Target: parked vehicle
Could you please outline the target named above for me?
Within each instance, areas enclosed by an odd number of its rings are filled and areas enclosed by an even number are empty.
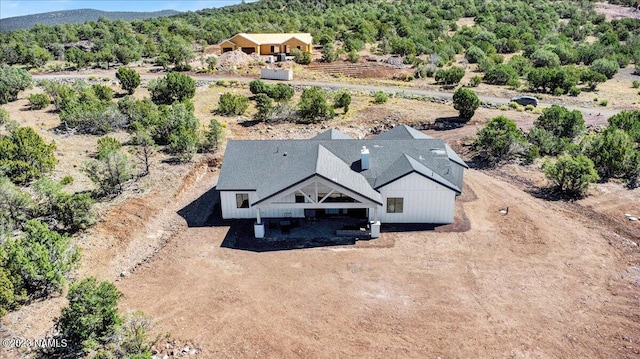
[[[538,99],[532,96],[520,96],[518,97],[512,98],[511,101],[523,106],[530,105],[537,106],[538,104]]]

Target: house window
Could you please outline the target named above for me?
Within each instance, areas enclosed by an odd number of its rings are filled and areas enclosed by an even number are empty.
[[[301,46],[297,46],[297,49],[300,50],[301,50]]]
[[[237,208],[249,208],[249,198],[248,193],[238,193],[237,195],[236,193],[236,198]]]
[[[275,53],[275,46],[271,46],[270,48],[270,52],[273,53]]]
[[[403,213],[403,198],[387,198],[387,213]]]
[[[302,195],[296,195],[295,198],[295,203],[305,203],[305,197]]]

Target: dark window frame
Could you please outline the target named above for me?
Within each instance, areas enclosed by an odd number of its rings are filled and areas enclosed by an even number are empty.
[[[387,200],[386,213],[403,213],[404,205],[404,198],[402,197],[388,197]]]
[[[237,208],[249,208],[249,194],[247,193],[237,193],[236,196],[236,204]]]

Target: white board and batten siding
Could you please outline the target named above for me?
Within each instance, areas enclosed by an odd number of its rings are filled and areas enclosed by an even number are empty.
[[[454,219],[454,212],[456,192],[416,173],[412,173],[380,188],[379,190],[383,198],[383,206],[378,206],[378,219],[383,223],[422,223],[445,224],[452,223]],[[403,209],[402,213],[387,213],[387,198],[403,198]],[[370,220],[374,219],[370,210]]]
[[[222,215],[223,219],[245,219],[256,218],[257,209],[255,207],[245,208],[237,208],[236,194],[248,193],[249,197],[249,204],[253,203],[257,200],[257,196],[255,192],[243,191],[220,191]],[[260,213],[262,218],[282,218],[287,217],[300,218],[304,218],[304,209],[300,208],[293,208],[289,209],[285,208],[262,208]],[[292,193],[282,198],[282,202],[286,202],[295,203],[295,193]]]
[[[293,81],[293,69],[279,69],[261,68],[261,79],[266,79],[286,81]]]

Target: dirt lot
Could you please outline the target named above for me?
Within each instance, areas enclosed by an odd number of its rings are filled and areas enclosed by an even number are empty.
[[[598,3],[597,2],[595,10],[599,13],[604,14],[608,21],[616,19],[627,18],[631,18],[640,19],[640,12],[634,10],[634,8],[629,6],[623,6],[605,3],[606,2]]]
[[[222,246],[231,228],[205,225],[212,206],[210,189],[216,183],[217,171],[209,172],[185,192],[167,223],[178,222],[181,227],[158,254],[130,275],[117,282],[124,295],[122,310],[142,309],[158,321],[157,332],[168,332],[201,348],[203,357],[394,357],[635,357],[640,354],[638,317],[631,308],[637,307],[640,272],[637,243],[640,227],[623,219],[624,211],[639,212],[639,191],[628,191],[618,184],[605,184],[594,190],[592,196],[578,203],[548,202],[525,191],[524,179],[537,178],[535,170],[511,166],[499,171],[467,171],[464,194],[458,201],[458,214],[471,227],[455,232],[426,231],[386,232],[380,239],[348,246],[257,253]],[[445,137],[457,144],[470,132],[466,129],[428,132]],[[361,110],[372,124],[384,122],[388,113]],[[367,124],[357,114],[351,124],[338,126],[351,131]],[[416,120],[408,109],[401,116],[403,121]],[[508,216],[500,216],[499,208],[510,207]],[[523,116],[517,122],[526,127],[531,120]],[[259,130],[242,136],[257,138]],[[407,105],[399,103],[390,114]],[[271,125],[277,134],[280,126]]]
[[[467,357],[598,357],[633,358],[640,355],[640,318],[634,309],[640,304],[640,257],[636,242],[640,241],[640,224],[626,221],[624,213],[640,214],[640,190],[629,191],[616,182],[597,186],[586,199],[576,202],[547,201],[536,197],[535,188],[545,184],[536,167],[507,166],[496,170],[468,170],[463,195],[457,200],[459,223],[433,231],[386,231],[380,239],[350,245],[257,253],[222,246],[232,227],[211,224],[212,193],[218,174],[217,161],[199,157],[196,164],[176,166],[158,162],[154,176],[112,204],[101,204],[102,220],[77,240],[84,256],[76,277],[91,275],[114,282],[125,295],[121,303],[121,312],[141,310],[156,320],[155,334],[170,332],[178,341],[200,349],[202,358]],[[322,125],[259,124],[247,127],[244,118],[226,118],[228,138],[307,138],[326,128],[337,127],[356,138],[368,135],[373,128],[399,123],[425,123],[457,115],[450,105],[392,98],[386,105],[372,105],[368,97],[355,96],[349,113]],[[7,106],[14,119],[36,128],[43,136],[58,142],[61,162],[56,177],[71,173],[83,184],[78,165],[95,146],[96,137],[63,137],[50,130],[56,125],[55,115],[42,111],[22,111],[27,100],[22,99]],[[47,333],[65,300],[61,297],[32,304],[2,318],[4,334],[10,333],[38,339]],[[465,155],[464,143],[486,120],[503,113],[516,121],[521,128],[529,128],[536,116],[526,112],[479,109],[472,123],[455,130],[427,132],[444,139]],[[205,124],[219,94],[216,89],[200,88],[194,102],[199,119]],[[497,210],[509,206],[509,215],[501,216]],[[606,119],[594,117],[587,120],[603,124]],[[0,352],[3,358],[16,354]]]
[[[590,219],[554,203],[535,199],[512,184],[472,169],[466,177],[465,197],[458,207],[470,218],[471,230],[459,233],[417,232],[384,233],[381,239],[352,246],[258,253],[220,247],[230,228],[198,226],[206,220],[212,202],[202,201],[187,214],[191,227],[182,224],[165,248],[129,276],[117,282],[125,294],[122,310],[142,309],[157,320],[159,332],[169,331],[177,338],[189,339],[202,350],[202,357],[343,357],[347,356],[392,357],[633,357],[639,353],[638,316],[630,309],[638,304],[637,289],[640,279],[636,245]],[[202,178],[180,201],[179,206],[206,193],[217,177],[215,171]],[[508,216],[500,216],[497,210],[508,205],[510,209]],[[175,213],[167,218],[167,222],[185,221]]]

